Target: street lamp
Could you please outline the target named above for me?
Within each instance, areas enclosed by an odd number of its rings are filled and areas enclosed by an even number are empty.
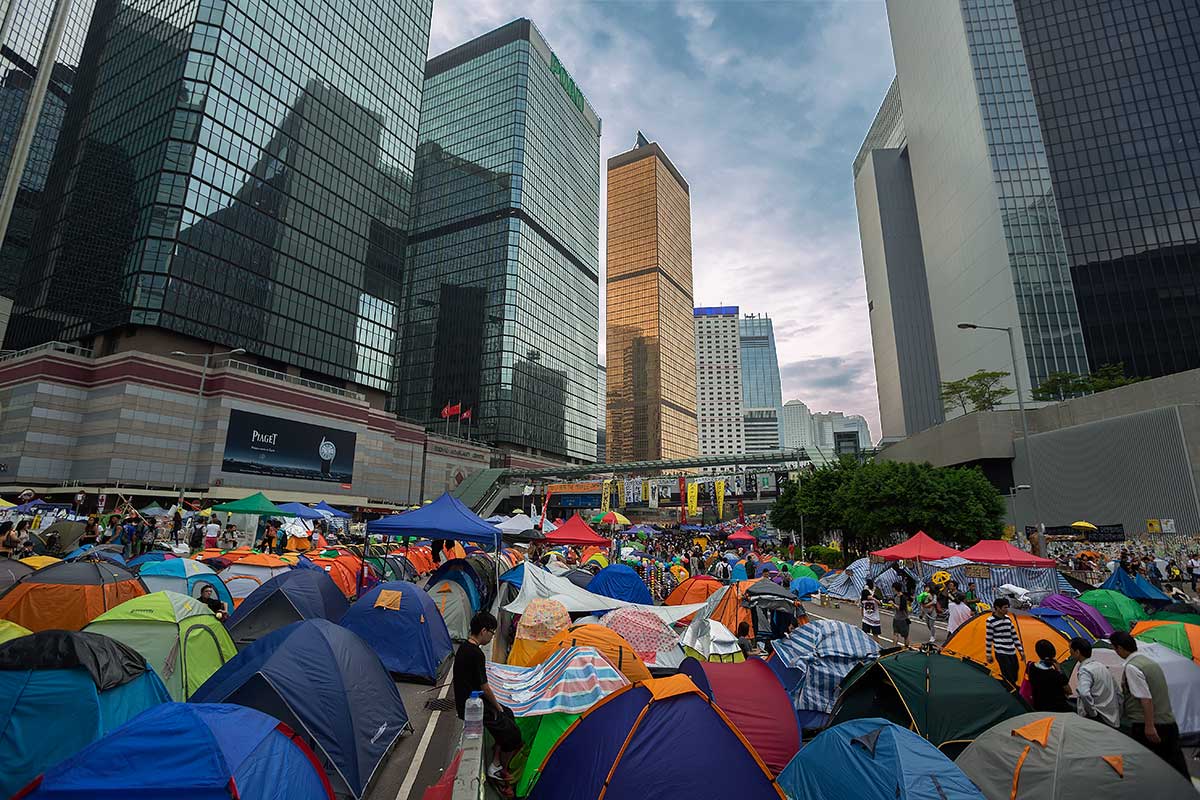
[[[210,362],[213,356],[227,356],[240,355],[246,352],[244,348],[237,348],[232,350],[218,353],[187,353],[180,351],[173,351],[170,355],[183,358],[202,358],[202,368],[201,379],[199,384],[197,404],[193,414],[193,420],[185,460],[185,468],[183,478],[181,482],[177,506],[181,514],[187,483],[192,467],[192,454],[204,391]]]
[[[1022,436],[1025,453],[1026,465],[1030,482],[1027,486],[1032,489],[1035,519],[1036,524],[1041,522],[1040,508],[1033,463],[1029,445],[1029,435],[1024,402],[1021,387],[1014,333],[1013,328],[1008,326],[1002,327],[982,325],[970,323],[958,323],[957,327],[962,330],[988,330],[1005,332],[1008,338],[1013,367],[1013,374],[1017,397],[1022,428]]]

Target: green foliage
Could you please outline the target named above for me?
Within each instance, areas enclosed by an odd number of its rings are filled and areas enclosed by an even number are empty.
[[[1145,378],[1126,376],[1123,363],[1104,365],[1087,375],[1064,372],[1051,373],[1032,393],[1033,399],[1044,401],[1063,400],[1069,398],[1102,391],[1138,382]]]
[[[945,411],[949,412],[957,407],[961,409],[964,414],[970,411],[989,411],[1015,391],[1003,385],[1002,381],[1011,374],[1007,372],[979,370],[972,375],[955,381],[942,382],[942,398]]]
[[[833,569],[836,569],[845,566],[843,552],[836,548],[817,545],[806,547],[806,560],[823,564]]]
[[[799,530],[799,516],[803,513],[805,529],[815,534],[840,532],[845,552],[865,552],[883,546],[897,533],[909,535],[921,530],[939,540],[970,544],[981,538],[995,538],[1001,534],[1006,509],[1002,497],[977,468],[936,468],[928,464],[869,461],[861,464],[850,458],[815,470],[803,478],[799,485],[787,486],[771,512],[773,524],[781,530]]]

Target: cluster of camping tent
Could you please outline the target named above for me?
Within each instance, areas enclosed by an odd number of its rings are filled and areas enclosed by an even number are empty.
[[[39,566],[0,560],[0,796],[44,797],[229,796],[290,798],[362,797],[385,756],[410,726],[395,680],[434,683],[446,674],[455,638],[465,638],[468,619],[494,600],[497,570],[510,568],[519,557],[511,550],[489,553],[455,543],[446,549],[454,558],[435,568],[428,540],[405,547],[374,547],[366,554],[341,547],[275,554],[250,550],[204,551],[189,559],[156,552],[125,562],[118,551],[104,546],[82,550]],[[412,515],[462,514],[457,500],[447,496]],[[232,613],[222,621],[199,596],[207,586]]]

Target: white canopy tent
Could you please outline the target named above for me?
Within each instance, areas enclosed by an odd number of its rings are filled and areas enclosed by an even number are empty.
[[[526,563],[521,590],[516,599],[504,606],[504,610],[517,614],[523,613],[530,602],[537,598],[558,600],[572,613],[598,612],[627,607],[649,610],[668,623],[673,623],[703,608],[704,603],[674,606],[658,606],[630,603],[586,591],[565,578],[560,577],[530,563]]]

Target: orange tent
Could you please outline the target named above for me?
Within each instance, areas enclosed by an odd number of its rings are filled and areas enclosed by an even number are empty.
[[[663,601],[665,605],[684,605],[704,602],[713,594],[725,585],[722,582],[710,576],[697,576],[689,578],[678,585]]]
[[[432,559],[432,554],[430,548],[418,546],[411,546],[407,548],[395,548],[391,552],[405,555],[420,575],[425,575],[432,573],[437,568]]]
[[[147,594],[144,584],[129,570],[106,561],[63,561],[45,567],[27,575],[0,595],[0,617],[20,625],[33,632],[55,629],[80,630],[100,614],[128,600]]]
[[[218,548],[205,548],[191,557],[196,560],[202,560],[210,558],[219,557],[223,558],[233,563],[249,555],[255,554],[255,552],[245,545],[234,550],[224,551]]]
[[[529,666],[538,666],[559,650],[576,646],[590,646],[600,651],[608,661],[618,669],[632,682],[649,680],[651,676],[645,664],[627,640],[619,634],[603,625],[593,624],[585,624],[571,627],[561,632],[548,641],[543,646],[532,658]]]
[[[710,618],[722,623],[728,630],[736,635],[739,623],[743,621],[751,625],[753,631],[753,623],[750,610],[742,605],[745,590],[757,583],[759,579],[748,579],[743,581],[730,584],[729,589],[718,603]]]
[[[350,563],[349,559],[354,557],[340,556],[336,558],[314,557],[309,559],[312,563],[325,571],[345,596],[349,599],[355,597],[357,593],[358,574],[355,566]]]
[[[1061,664],[1070,658],[1069,638],[1033,614],[1022,613],[1008,615],[1013,622],[1025,654],[1025,659],[1021,660],[1018,652],[1019,666],[1017,683],[1018,687],[1024,676],[1026,661],[1033,661],[1037,659],[1034,648],[1037,641],[1043,639],[1050,641],[1056,649],[1056,661]],[[1002,677],[998,664],[995,659],[989,665],[986,660],[986,620],[991,615],[991,611],[977,614],[962,624],[946,641],[941,650],[944,655],[964,657],[988,668],[992,675],[998,679]]]

